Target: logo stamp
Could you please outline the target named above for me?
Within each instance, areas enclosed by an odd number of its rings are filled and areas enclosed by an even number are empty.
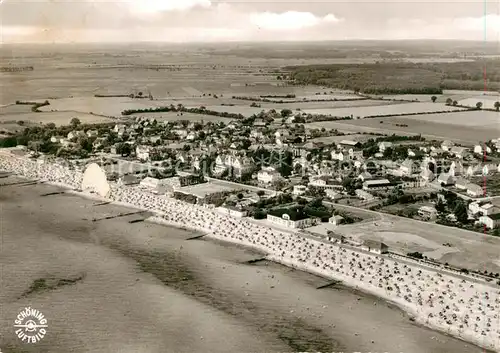
[[[47,320],[41,312],[37,310],[30,307],[25,307],[18,315],[14,323],[14,327],[17,328],[15,332],[18,338],[22,341],[27,343],[32,344],[36,343],[42,340],[46,334],[46,328],[48,327]]]

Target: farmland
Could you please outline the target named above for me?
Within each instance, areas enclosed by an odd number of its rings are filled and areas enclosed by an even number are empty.
[[[9,130],[8,126],[10,126],[14,123],[22,121],[25,124],[43,124],[54,123],[59,126],[62,125],[68,125],[73,118],[78,118],[82,123],[91,124],[111,122],[114,120],[112,119],[95,115],[83,113],[67,112],[42,112],[40,113],[31,112],[27,113],[20,113],[12,115],[8,114],[0,115],[0,129],[3,128]]]
[[[433,116],[433,114],[428,115],[424,115],[400,117],[394,117],[371,119],[350,120],[339,122],[333,121],[310,123],[306,124],[306,128],[320,128],[335,129],[345,133],[354,133],[358,132],[373,133],[408,135],[416,135],[420,134],[424,137],[431,139],[438,139],[443,140],[448,139],[459,143],[472,144],[489,139],[496,138],[500,135],[500,127],[488,128],[479,125],[466,128],[463,125],[442,123],[417,119],[423,117]],[[453,113],[437,114],[438,117],[446,116]],[[473,111],[471,112],[456,113],[459,114],[467,114],[478,113]],[[472,119],[473,115],[467,116]]]
[[[364,118],[374,116],[396,115],[420,113],[434,112],[451,111],[456,110],[460,108],[450,106],[440,103],[402,103],[398,104],[394,104],[366,107],[338,108],[328,109],[330,108],[320,109],[305,109],[304,112],[310,114],[323,114],[341,117],[351,115],[355,118]]]

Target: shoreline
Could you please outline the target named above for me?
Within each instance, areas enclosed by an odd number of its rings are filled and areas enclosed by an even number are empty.
[[[344,286],[379,298],[397,307],[416,322],[425,327],[477,345],[487,349],[492,349],[500,352],[500,339],[496,340],[492,337],[489,343],[486,338],[468,331],[462,332],[456,326],[450,325],[446,326],[425,317],[427,307],[419,309],[416,304],[408,303],[403,298],[392,295],[393,292],[374,285],[368,285],[355,278],[350,277],[346,274],[326,269],[324,264],[322,269],[318,266],[314,266],[316,260],[306,256],[306,260],[294,258],[295,245],[280,254],[274,253],[269,249],[269,244],[252,242],[251,235],[238,237],[233,234],[229,235],[219,228],[214,230],[207,227],[207,220],[200,216],[202,220],[196,219],[200,212],[215,220],[235,228],[234,230],[243,232],[251,229],[257,236],[262,235],[267,241],[267,236],[271,237],[277,234],[297,240],[298,235],[269,229],[263,226],[259,226],[244,220],[238,220],[223,216],[205,208],[195,205],[187,204],[177,200],[146,193],[136,188],[124,189],[142,196],[149,202],[162,202],[175,208],[184,207],[194,213],[191,218],[182,219],[182,210],[177,210],[181,215],[174,215],[162,211],[157,208],[148,208],[122,200],[114,200],[112,195],[119,199],[120,194],[114,185],[111,192],[117,192],[116,196],[111,194],[109,198],[104,198],[75,190],[76,180],[71,185],[60,181],[54,181],[41,177],[44,183],[68,189],[69,193],[79,196],[107,202],[126,207],[150,212],[155,214],[147,219],[152,222],[183,229],[205,233],[206,237],[232,244],[239,245],[255,250],[266,255],[267,259],[282,265],[333,280],[340,280]],[[316,240],[302,238],[298,243],[307,242],[310,248],[316,247],[320,253],[327,246]],[[380,267],[385,263],[392,263],[397,264],[397,261],[373,255],[374,258],[381,260]],[[347,257],[347,251],[339,246],[337,250],[342,256],[342,248]],[[70,173],[75,172],[66,170],[62,173]],[[176,217],[180,218],[180,221],[175,221]],[[23,160],[24,162],[35,163],[30,161]],[[77,175],[73,180],[78,179]],[[432,273],[429,269],[428,273]]]

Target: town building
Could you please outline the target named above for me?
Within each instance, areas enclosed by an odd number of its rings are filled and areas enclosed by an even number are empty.
[[[341,234],[336,233],[332,231],[328,231],[327,234],[327,240],[335,243],[344,244],[346,240],[345,236]]]
[[[276,169],[272,167],[265,167],[257,173],[257,178],[260,183],[270,184],[280,179],[281,177],[280,173],[276,171]]]
[[[329,224],[331,224],[335,226],[337,226],[343,223],[344,222],[344,218],[343,217],[339,215],[336,215],[329,218]]]
[[[287,228],[294,229],[302,229],[313,226],[319,223],[321,221],[317,218],[312,218],[300,211],[285,209],[278,210],[273,210],[269,212],[267,216],[267,220],[271,223]]]
[[[488,201],[485,201],[481,202],[473,202],[469,204],[468,208],[469,210],[473,215],[480,214],[485,216],[490,215],[494,213],[495,209],[494,205],[490,202]]]
[[[222,214],[237,218],[242,218],[247,216],[247,211],[244,210],[235,206],[224,205],[215,209]]]
[[[484,191],[482,187],[478,185],[470,183],[469,183],[467,187],[467,195],[468,195],[472,197],[479,197],[484,196]]]
[[[482,216],[479,219],[479,223],[485,225],[487,228],[492,229],[496,228],[500,226],[500,213],[490,215]]]
[[[371,240],[365,240],[362,245],[362,249],[378,254],[384,254],[388,253],[389,249],[389,247],[384,243],[379,241]]]
[[[375,200],[375,196],[366,191],[361,189],[357,189],[356,191],[355,189],[356,196],[361,199],[367,201],[371,201]]]
[[[428,220],[435,219],[438,213],[435,207],[431,206],[421,206],[418,210],[418,215],[423,218],[428,219]]]
[[[296,196],[300,196],[305,194],[307,189],[308,188],[304,185],[294,185],[292,194]]]
[[[369,191],[372,190],[381,190],[388,189],[394,187],[394,186],[389,180],[385,179],[379,179],[377,180],[369,180],[364,182],[363,185],[363,190]]]
[[[378,144],[379,152],[383,153],[386,149],[394,147],[392,142],[383,141]]]

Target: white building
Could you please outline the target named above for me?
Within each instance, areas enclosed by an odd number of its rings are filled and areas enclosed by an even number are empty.
[[[371,201],[375,200],[375,197],[371,194],[368,192],[361,189],[357,189],[356,191],[355,189],[356,196],[361,199],[367,201]]]
[[[452,141],[446,140],[447,141],[443,141],[443,143],[441,145],[441,149],[443,149],[445,151],[450,151],[451,148],[454,147],[454,143]]]
[[[494,205],[490,202],[473,202],[469,204],[468,208],[470,212],[474,215],[479,214],[485,216],[493,214],[495,209]]]
[[[469,186],[469,181],[463,178],[457,178],[455,183],[455,187],[460,190],[467,190],[468,184]]]
[[[258,181],[262,183],[269,184],[274,182],[280,178],[281,177],[280,173],[275,170],[275,168],[271,167],[264,167],[263,169],[258,172],[257,177]]]
[[[458,146],[455,146],[451,148],[449,152],[458,158],[463,159],[467,152],[467,148]]]
[[[479,197],[484,195],[484,192],[482,187],[478,185],[470,183],[467,187],[467,195],[471,196],[472,197]]]
[[[338,191],[334,189],[326,189],[325,192],[326,196],[333,200],[337,200],[341,198],[342,198],[342,194]]]
[[[387,253],[389,248],[386,244],[379,241],[369,240],[365,240],[362,245],[362,249],[378,254],[383,254]]]
[[[408,176],[413,174],[414,173],[418,170],[418,168],[411,159],[406,159],[402,164],[400,167],[400,169],[403,174],[404,175]]]
[[[392,142],[388,142],[384,141],[378,144],[379,151],[383,153],[387,148],[391,148],[393,147],[393,143]]]
[[[491,151],[490,147],[484,145],[478,144],[474,146],[474,153],[481,154],[483,154],[485,150],[487,154],[491,153]]]
[[[293,188],[293,195],[298,196],[304,195],[306,193],[307,187],[304,185],[295,185]]]
[[[453,176],[447,173],[441,173],[438,178],[438,181],[440,185],[446,185],[444,186],[453,185],[455,183]]]
[[[332,216],[334,217],[329,218],[329,224],[331,224],[335,226],[337,226],[343,223],[344,219],[343,217],[339,215]]]
[[[429,206],[421,206],[418,210],[418,215],[424,218],[431,219],[437,218],[436,217],[438,212],[437,211],[435,207]]]
[[[247,211],[240,209],[236,207],[230,206],[224,205],[226,206],[218,207],[216,209],[217,211],[222,214],[237,218],[242,218],[247,216]]]
[[[288,213],[284,213],[280,216],[268,214],[266,219],[271,223],[287,228],[294,229],[302,229],[313,226],[319,223],[319,219],[315,218],[305,218],[299,217],[294,219]]]
[[[496,213],[498,214],[494,214],[486,216],[481,216],[479,219],[479,223],[484,225],[488,228],[490,229],[497,228],[500,224],[500,213]]]
[[[150,148],[147,146],[137,146],[136,149],[136,155],[137,159],[146,161],[149,160],[150,156]]]

